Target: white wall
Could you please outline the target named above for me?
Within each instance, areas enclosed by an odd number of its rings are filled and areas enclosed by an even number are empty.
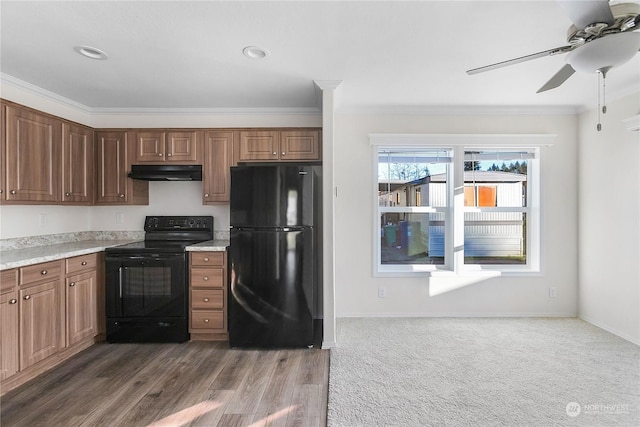
[[[622,120],[640,114],[640,94],[635,94],[608,104],[606,115],[602,117],[602,132],[596,132],[597,110],[588,111],[579,116],[579,261],[579,309],[580,317],[640,345],[640,132],[626,130]]]
[[[336,267],[336,317],[355,316],[519,315],[554,315],[575,316],[577,312],[577,137],[577,119],[575,115],[524,116],[520,115],[499,116],[495,115],[372,115],[340,114],[336,116],[335,172],[338,195],[336,199],[335,249]],[[368,133],[498,134],[533,133],[558,134],[553,146],[544,148],[541,153],[542,259],[543,275],[539,277],[513,278],[496,278],[477,283],[435,296],[429,296],[429,284],[448,285],[445,279],[373,277],[373,200],[373,157],[368,138]],[[378,289],[381,285],[387,288],[387,298],[378,298]],[[557,287],[557,298],[549,298],[549,287]]]

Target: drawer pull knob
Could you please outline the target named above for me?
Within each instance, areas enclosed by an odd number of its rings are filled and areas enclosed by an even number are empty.
[[[32,298],[31,297],[30,295],[25,295],[24,298],[24,300],[28,300]]]
[[[173,155],[170,153],[166,155],[169,157],[170,157]]]
[[[69,285],[71,287],[73,287],[77,284],[75,282],[71,282]]]
[[[17,302],[17,300],[15,299],[10,299],[9,302],[9,304],[16,304]]]
[[[70,192],[66,192],[65,195],[66,197],[70,197],[71,193]]]
[[[158,156],[161,157],[164,155],[162,153],[158,153]]]
[[[45,275],[49,273],[48,272],[47,270],[42,270],[41,273],[41,275]]]
[[[83,266],[87,265],[87,261],[84,261],[80,264]]]
[[[125,194],[120,194],[119,196],[120,198],[124,198],[125,196]]]
[[[277,152],[273,152],[272,155],[276,156],[277,154]]]
[[[16,190],[12,190],[11,189],[10,194],[15,195],[17,193]]]
[[[203,279],[204,281],[208,281],[209,280],[208,276],[204,276]]]
[[[282,156],[286,156],[284,155],[287,153],[283,152],[281,154]]]
[[[204,319],[204,323],[209,323],[209,319]]]
[[[208,256],[207,258],[206,256],[203,260],[204,262],[208,262],[209,260]]]
[[[203,196],[207,198],[209,197],[209,194],[208,193]]]
[[[209,298],[204,298],[204,302],[209,302]]]

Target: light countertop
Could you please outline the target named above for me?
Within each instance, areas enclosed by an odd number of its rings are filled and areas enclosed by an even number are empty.
[[[4,270],[77,256],[104,251],[106,248],[134,242],[140,240],[88,240],[66,243],[39,246],[13,250],[0,251],[0,270]],[[186,247],[186,251],[225,251],[229,244],[229,240],[210,240]]]
[[[225,251],[229,245],[229,240],[211,240],[191,245],[186,247],[186,251]]]
[[[85,240],[81,241],[32,247],[14,250],[0,251],[0,270],[3,270],[51,261],[103,251],[106,248],[133,242],[137,240]]]

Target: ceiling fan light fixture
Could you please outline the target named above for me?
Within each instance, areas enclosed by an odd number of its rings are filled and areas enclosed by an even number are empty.
[[[91,59],[104,60],[108,59],[108,54],[100,49],[89,46],[75,46],[74,49],[79,54]]]
[[[577,71],[588,73],[593,73],[604,68],[610,68],[619,66],[631,60],[640,48],[640,33],[626,32],[609,35],[596,39],[568,53],[565,61]]]

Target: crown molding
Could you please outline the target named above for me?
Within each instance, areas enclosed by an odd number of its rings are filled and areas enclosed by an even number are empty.
[[[622,121],[624,124],[626,129],[632,131],[640,131],[640,114],[636,115],[623,120]]]
[[[314,83],[322,90],[334,90],[338,88],[341,84],[344,81],[340,80],[314,80]]]
[[[579,112],[578,107],[574,106],[379,106],[375,107],[359,106],[347,106],[337,108],[336,113],[346,115],[574,115]]]
[[[298,108],[280,107],[264,107],[256,108],[240,107],[238,108],[91,108],[91,114],[105,116],[136,115],[146,115],[155,116],[166,115],[213,116],[236,115],[317,115],[321,114],[321,110],[316,107],[302,107]]]
[[[91,108],[87,106],[32,84],[4,73],[0,72],[0,94],[2,91],[2,87],[6,85],[14,88],[59,104],[69,108],[77,110],[85,114],[91,114]]]
[[[0,87],[6,85],[28,93],[57,103],[91,116],[147,115],[152,116],[173,115],[208,116],[266,115],[319,115],[323,113],[320,107],[287,107],[231,108],[98,108],[90,107],[4,73],[0,73]]]

